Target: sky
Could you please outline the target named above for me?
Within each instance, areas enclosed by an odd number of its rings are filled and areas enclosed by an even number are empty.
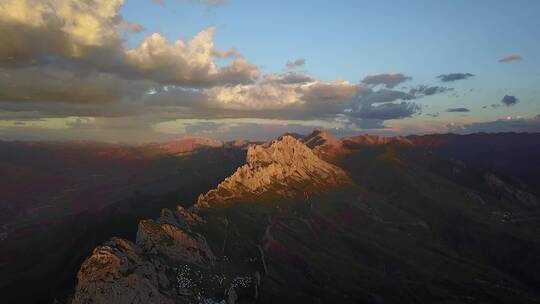
[[[168,140],[188,136],[201,136],[227,140],[239,138],[257,140],[269,139],[285,132],[309,133],[313,128],[323,127],[339,135],[369,134],[394,135],[437,133],[510,132],[540,132],[540,2],[535,0],[501,1],[420,1],[344,1],[139,0],[0,0],[0,140],[83,140],[117,142],[142,142]]]

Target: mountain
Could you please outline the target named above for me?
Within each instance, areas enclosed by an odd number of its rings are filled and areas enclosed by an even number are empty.
[[[0,298],[7,303],[64,303],[76,301],[109,302],[136,295],[143,302],[212,302],[237,298],[237,302],[257,302],[432,303],[538,303],[540,281],[539,217],[540,134],[513,133],[460,135],[448,134],[396,137],[359,136],[339,138],[324,130],[318,129],[307,135],[285,134],[274,141],[255,146],[247,141],[221,143],[210,140],[189,138],[171,142],[129,145],[82,142],[0,142]],[[208,194],[208,206],[193,208],[198,196]]]
[[[314,136],[297,139],[286,135],[271,143],[248,147],[246,162],[214,189],[201,196],[193,208],[163,209],[159,218],[139,221],[136,238],[131,241],[115,237],[97,247],[80,268],[73,303],[270,303],[281,302],[314,303],[540,303],[540,276],[536,270],[540,268],[540,234],[538,198],[534,192],[504,173],[454,159],[443,158],[413,138],[377,139],[365,136],[352,139],[336,165],[325,161],[314,152],[317,147],[348,141],[344,139],[336,141],[317,129]]]
[[[312,149],[313,153],[314,153],[322,159],[331,162],[335,162],[342,156],[350,152],[345,148],[341,139],[323,129],[315,129],[312,133],[302,138],[301,141],[307,146]]]
[[[401,136],[391,137],[387,137],[372,135],[358,135],[360,136],[346,137],[343,139],[344,145],[350,148],[353,148],[365,146],[372,146],[385,145],[390,143],[411,144],[413,143],[406,137]]]
[[[350,183],[350,177],[340,168],[324,161],[315,155],[313,151],[293,137],[287,135],[273,142],[267,147],[260,145],[253,145],[248,148],[246,164],[242,166],[231,176],[227,178],[214,189],[205,194],[200,196],[195,206],[197,209],[231,201],[245,201],[253,198],[260,199],[260,195],[272,195],[290,198],[300,195],[307,195],[329,187]]]
[[[540,170],[540,133],[477,133],[465,135],[449,134],[414,136],[407,137],[413,144],[417,150],[425,154],[430,154],[443,159],[452,159],[461,161],[471,166],[479,166],[497,171],[517,179],[522,183],[526,184],[532,191],[536,190],[536,194],[540,196],[540,179],[537,174]]]
[[[186,153],[191,153],[196,150],[202,148],[218,148],[223,147],[225,143],[221,141],[202,137],[186,137],[179,140],[156,143],[144,144],[137,147],[144,151],[148,154],[160,155],[161,154],[170,155],[174,155]]]
[[[206,270],[205,278],[220,282],[205,282],[215,292],[230,283],[228,297],[234,297],[235,287],[257,286],[252,276],[237,276],[231,281],[222,273],[215,273],[215,268],[226,267],[227,261],[217,259],[202,233],[197,232],[198,226],[206,225],[206,220],[196,213],[202,210],[225,205],[231,202],[238,203],[253,200],[261,200],[263,196],[269,199],[291,199],[301,196],[324,192],[333,188],[351,183],[350,177],[340,168],[324,161],[316,156],[310,149],[292,136],[286,135],[268,145],[253,145],[248,148],[246,164],[238,168],[236,172],[204,195],[200,196],[193,208],[195,213],[180,207],[175,212],[165,209],[157,220],[144,220],[140,222],[135,245],[129,241],[116,238],[95,249],[92,255],[84,262],[78,275],[78,284],[73,303],[103,302],[128,303],[134,298],[144,302],[161,303],[173,303],[177,293],[193,301],[211,296],[192,290],[192,279],[181,273],[190,269],[185,263],[190,264],[202,269],[214,268],[209,274]],[[179,263],[183,264],[180,276],[176,273],[177,286],[174,285],[174,276],[170,278],[171,266]]]

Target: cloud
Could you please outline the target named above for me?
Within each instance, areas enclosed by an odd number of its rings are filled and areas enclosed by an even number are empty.
[[[312,82],[315,80],[313,78],[303,73],[291,72],[287,72],[289,73],[281,74],[266,74],[263,79],[267,82],[271,83],[292,84],[296,84]]]
[[[156,33],[146,37],[144,41],[137,47],[126,51],[126,62],[131,71],[144,78],[152,79],[158,82],[196,86],[210,86],[220,84],[227,84],[250,83],[259,78],[259,71],[258,67],[248,62],[245,58],[237,56],[230,64],[220,68],[213,62],[214,49],[213,38],[215,31],[214,27],[202,31],[189,41],[177,40],[173,45],[164,37]]]
[[[487,109],[488,107],[494,109],[496,109],[502,106],[501,104],[490,104],[492,105],[488,105],[482,106],[483,109]]]
[[[359,102],[365,104],[372,104],[379,103],[392,102],[398,100],[410,100],[415,98],[415,96],[409,93],[397,90],[380,89],[380,90],[375,91],[371,90],[362,91],[359,97]]]
[[[293,108],[306,110],[312,112],[314,107],[336,104],[340,104],[349,100],[358,92],[358,86],[346,81],[335,81],[327,82],[316,80],[311,80],[306,82],[290,81],[283,81],[284,75],[275,75],[271,77],[267,77],[261,82],[250,85],[222,86],[213,88],[208,90],[208,94],[209,100],[220,107],[239,110],[266,110],[289,109]],[[275,80],[280,78],[280,82]]]
[[[291,69],[304,66],[305,64],[305,59],[301,58],[293,61],[287,61],[286,66],[287,68]]]
[[[437,78],[438,78],[443,82],[451,82],[459,80],[463,80],[474,76],[473,74],[469,73],[452,73],[448,74],[442,74],[436,77]]]
[[[421,107],[417,104],[412,102],[401,102],[397,103],[386,103],[378,105],[366,104],[360,106],[359,110],[354,113],[353,116],[358,118],[380,120],[400,119],[410,117],[419,111]]]
[[[384,73],[386,74],[369,75],[365,77],[362,81],[363,84],[375,86],[380,85],[384,85],[386,88],[391,89],[400,84],[413,78],[406,76],[401,73]]]
[[[449,132],[465,134],[469,133],[484,132],[496,133],[499,132],[540,132],[540,115],[531,118],[511,117],[494,121],[482,122],[478,122],[469,124],[448,126],[448,130]]]
[[[116,23],[116,26],[121,30],[130,32],[135,33],[139,33],[144,31],[146,29],[141,24],[134,22],[130,22],[125,20],[121,15],[117,15],[114,19]]]
[[[409,94],[417,97],[424,96],[429,96],[441,93],[445,93],[449,91],[453,91],[454,89],[453,88],[438,86],[431,86],[421,85],[410,89]]]
[[[470,110],[466,108],[450,108],[445,111],[447,112],[470,112]]]
[[[508,56],[503,57],[497,60],[499,61],[497,62],[506,63],[520,61],[524,60],[524,58],[522,56],[518,55],[510,55]]]
[[[90,2],[86,1],[68,1],[52,0],[48,1],[30,0],[26,1],[12,0],[4,0],[0,6],[0,34],[4,41],[11,41],[0,45],[0,57],[4,64],[16,63],[33,61],[41,55],[50,54],[55,54],[71,58],[86,58],[97,49],[114,50],[120,46],[120,40],[116,30],[118,22],[118,12],[124,0],[95,0]]]
[[[193,86],[212,86],[226,84],[251,83],[259,78],[259,68],[249,62],[236,50],[222,51],[216,49],[213,43],[215,28],[211,27],[202,31],[190,40],[178,40],[171,42],[157,32],[147,36],[141,44],[133,48],[125,48],[118,31],[140,32],[144,28],[139,24],[125,20],[119,12],[124,0],[104,0],[82,1],[56,0],[45,1],[31,0],[26,1],[5,0],[0,7],[0,34],[7,43],[0,44],[0,66],[15,68],[28,65],[36,66],[52,58],[61,58],[89,66],[102,72],[118,74],[126,78],[142,78],[166,84]],[[219,65],[214,62],[215,56],[229,60],[229,64]]]
[[[514,96],[508,95],[506,95],[502,98],[501,103],[508,107],[513,106],[519,102],[519,100]]]
[[[353,84],[348,81],[342,80],[336,80],[328,82],[318,81],[314,81],[301,88],[302,96],[302,100],[309,102],[322,102],[345,101],[349,101],[358,92],[359,88],[358,86]]]
[[[36,67],[27,67],[13,70],[0,68],[0,102],[64,102],[86,104],[94,103],[99,104],[111,103],[120,100],[128,92],[131,83],[111,74],[94,71],[88,71],[84,73],[78,73],[72,70],[59,68],[49,65]]]
[[[421,111],[421,105],[412,101],[424,97],[447,92],[453,90],[452,88],[437,86],[418,85],[407,92],[399,90],[382,89],[376,90],[370,87],[360,87],[359,92],[351,104],[351,108],[346,111],[346,114],[355,125],[360,128],[380,128],[384,127],[384,120],[401,119],[413,116]],[[373,85],[376,81],[371,81]]]

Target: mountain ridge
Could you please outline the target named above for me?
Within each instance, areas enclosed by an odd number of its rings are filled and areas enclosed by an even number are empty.
[[[215,188],[200,196],[192,208],[163,209],[158,219],[140,221],[135,242],[113,239],[97,248],[81,267],[73,303],[105,302],[128,303],[136,298],[153,303],[224,303],[253,302],[263,296],[269,302],[295,299],[299,302],[390,303],[417,303],[418,295],[427,302],[439,302],[449,299],[480,303],[497,296],[504,303],[535,299],[522,284],[512,281],[513,272],[498,262],[512,260],[517,253],[504,248],[511,246],[538,252],[529,233],[513,234],[534,217],[539,204],[534,196],[494,175],[470,174],[469,167],[456,161],[449,161],[435,174],[430,166],[438,163],[426,149],[410,150],[414,144],[403,138],[382,139],[366,136],[352,140],[355,145],[342,147],[345,140],[330,136],[323,130],[315,130],[311,135],[297,139],[286,134],[267,144],[247,146],[245,163]],[[391,162],[383,157],[389,149],[407,165]],[[539,261],[529,254],[519,266],[520,271]],[[324,160],[329,155],[343,157],[338,166]],[[469,251],[484,256],[488,262],[467,255]],[[338,152],[315,154],[315,149]],[[407,282],[414,282],[414,295]],[[512,226],[507,232],[501,225]],[[492,249],[485,254],[482,246]],[[447,272],[441,277],[440,268]],[[477,290],[472,297],[469,290]],[[530,280],[536,282],[534,273]]]

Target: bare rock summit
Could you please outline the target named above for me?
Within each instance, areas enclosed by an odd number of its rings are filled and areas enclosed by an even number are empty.
[[[233,201],[255,199],[265,195],[274,195],[280,197],[291,198],[295,196],[316,192],[322,189],[350,183],[350,178],[344,170],[319,158],[310,148],[293,137],[286,135],[266,146],[262,145],[253,145],[248,148],[247,155],[247,163],[239,168],[233,175],[227,178],[214,189],[199,197],[196,208],[203,208],[211,205]]]

